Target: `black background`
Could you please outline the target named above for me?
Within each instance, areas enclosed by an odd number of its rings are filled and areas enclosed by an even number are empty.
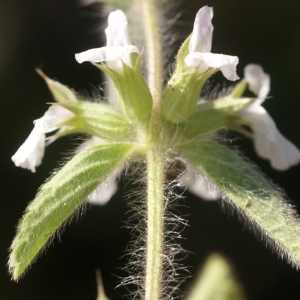
[[[38,260],[19,283],[11,282],[6,266],[9,245],[15,233],[15,227],[28,203],[34,196],[38,188],[69,149],[80,143],[74,138],[63,138],[47,148],[43,163],[35,174],[14,166],[10,158],[32,130],[32,121],[42,116],[46,109],[46,102],[51,102],[52,98],[42,79],[35,73],[34,68],[39,67],[50,77],[78,90],[90,90],[100,83],[98,70],[87,63],[82,65],[76,63],[74,53],[103,45],[101,32],[105,26],[105,18],[101,5],[81,9],[75,0],[0,0],[0,102],[1,124],[1,224],[0,299],[95,299],[96,293],[94,272],[97,267],[101,269],[107,294],[112,299],[119,299],[128,292],[123,288],[115,288],[124,272],[120,269],[127,261],[122,256],[130,237],[129,229],[124,228],[124,222],[128,219],[126,202],[131,201],[131,197],[123,197],[131,187],[123,182],[116,196],[104,207],[91,207],[66,229],[61,235]],[[244,65],[252,62],[261,64],[271,76],[271,99],[264,104],[282,133],[300,148],[299,118],[300,42],[300,2],[296,0],[232,0],[198,1],[186,0],[177,10],[183,14],[179,20],[182,26],[177,37],[184,37],[190,33],[196,11],[203,5],[213,6],[215,14],[213,22],[215,28],[212,52],[239,56],[238,74],[242,77]],[[196,273],[211,252],[218,251],[230,259],[250,299],[300,299],[300,274],[285,262],[280,260],[233,217],[223,213],[216,202],[204,202],[187,193],[184,203],[187,207],[179,209],[180,213],[185,214],[190,224],[183,232],[183,247],[192,252],[186,260],[192,274]],[[273,171],[267,162],[256,157],[250,140],[242,139],[236,143],[243,146],[244,153],[257,163],[274,182],[284,188],[289,198],[300,208],[299,165],[285,172]],[[181,287],[187,291],[191,279]],[[171,11],[169,16],[174,16],[175,12]]]

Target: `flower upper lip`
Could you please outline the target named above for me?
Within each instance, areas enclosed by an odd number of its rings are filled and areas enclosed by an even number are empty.
[[[212,44],[213,24],[212,26],[211,20],[213,16],[213,9],[207,6],[203,6],[198,12],[196,16],[192,35],[190,40],[189,49],[189,54],[185,57],[184,61],[188,68],[198,68],[198,74],[201,75],[205,72],[210,68],[219,69],[228,80],[234,81],[240,79],[236,73],[236,67],[238,63],[238,57],[220,54],[216,54],[210,53]]]
[[[189,45],[189,49],[190,53],[193,52],[199,52],[203,53],[207,52],[211,52],[213,30],[214,28],[211,21],[213,17],[213,9],[207,6],[205,6],[199,10],[197,14],[195,19],[193,31]]]
[[[108,47],[115,46],[121,46],[132,45],[131,40],[127,28],[128,24],[126,16],[123,11],[119,10],[117,10],[109,14],[108,21],[108,26],[105,30],[105,32],[107,39],[107,45]]]
[[[107,46],[105,47],[91,49],[80,53],[75,55],[76,60],[80,63],[87,61],[93,62],[97,63],[105,61],[109,67],[120,74],[124,73],[123,72],[123,62],[127,65],[132,68],[131,53],[140,53],[139,48],[131,44],[131,40],[128,33],[127,25],[127,20],[125,14],[121,10],[117,10],[109,14],[108,21],[108,26],[105,30],[106,35],[107,39]]]

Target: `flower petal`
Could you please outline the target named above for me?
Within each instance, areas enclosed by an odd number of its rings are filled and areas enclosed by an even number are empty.
[[[244,76],[249,85],[249,90],[253,92],[254,94],[258,95],[259,100],[258,98],[255,102],[255,105],[259,105],[262,103],[269,93],[270,89],[270,76],[264,72],[261,66],[256,64],[250,64],[245,67],[244,72]]]
[[[253,131],[254,137],[255,150],[260,157],[270,160],[270,162],[273,168],[282,171],[286,170],[290,167],[299,163],[300,161],[300,152],[295,145],[284,137],[278,130],[275,123],[265,109],[261,106],[253,106],[253,105],[245,108],[240,111],[239,114],[251,123],[251,127]]]
[[[140,53],[139,49],[136,46],[132,45],[128,45],[126,46],[116,46],[108,47],[96,48],[85,51],[75,55],[76,60],[80,63],[87,61],[98,63],[105,61],[122,60],[125,55],[136,52],[136,53]]]
[[[99,205],[104,205],[110,200],[112,196],[116,193],[118,185],[117,186],[116,176],[110,176],[105,180],[88,196],[87,201],[92,204]]]
[[[132,62],[130,56],[131,53],[140,53],[139,49],[133,45],[128,45],[126,46],[117,46],[97,48],[91,49],[80,53],[75,55],[76,60],[80,63],[87,61],[98,63],[106,61],[110,67],[122,75],[123,71],[122,61],[130,67],[132,68]]]
[[[213,17],[213,11],[212,7],[204,6],[198,12],[195,19],[194,26],[189,46],[189,51],[192,52],[210,52],[211,50],[212,42],[213,26],[211,21]]]
[[[208,68],[212,68],[219,69],[228,80],[234,81],[239,79],[239,77],[236,73],[236,67],[239,61],[238,57],[220,54],[206,53],[193,52],[186,56],[185,61],[186,65],[190,68],[198,67],[198,74],[200,75],[204,73]]]
[[[35,173],[35,167],[40,165],[43,157],[46,144],[45,145],[46,138],[45,134],[53,131],[59,129],[58,125],[69,118],[73,116],[73,113],[57,104],[53,104],[55,105],[50,106],[42,118],[38,119],[34,122],[34,127],[32,131],[28,137],[25,141],[19,148],[16,153],[11,157],[16,166],[28,169]],[[55,138],[50,141],[52,142],[56,139]],[[50,144],[48,140],[47,145]]]
[[[187,162],[186,166],[186,170],[179,178],[180,181],[188,188],[189,192],[193,193],[194,195],[198,196],[204,200],[215,200],[219,198],[220,198],[220,193],[216,186],[211,182],[202,174],[191,164]]]
[[[127,26],[128,24],[126,16],[123,11],[119,10],[117,10],[110,13],[108,19],[108,26],[105,30],[106,35],[107,39],[107,45],[108,47],[115,46],[124,46],[131,45],[131,40],[129,36]]]
[[[123,11],[117,10],[109,14],[108,21],[108,26],[105,31],[107,38],[107,47],[97,48],[92,49],[75,55],[76,60],[80,63],[87,61],[98,63],[105,61],[111,68],[117,72],[122,75],[123,73],[123,68],[122,64],[123,62],[127,65],[132,68],[132,63],[130,54],[135,52],[140,53],[139,49],[135,46],[131,45],[131,41],[128,33],[126,16]]]
[[[12,160],[16,166],[24,168],[31,170],[31,172],[35,172],[35,168],[41,164],[42,159],[44,155],[45,143],[45,136],[43,128],[44,128],[44,122],[40,120],[36,120],[34,128],[28,137],[25,141],[19,148],[16,153],[12,156]]]
[[[53,104],[55,105],[51,105],[44,115],[40,120],[43,120],[45,128],[43,132],[48,133],[58,129],[59,127],[58,125],[63,122],[75,115],[72,112],[65,108],[57,104]]]
[[[286,170],[290,167],[299,163],[300,161],[300,151],[295,145],[284,137],[278,130],[275,123],[271,117],[261,105],[267,96],[270,90],[270,76],[264,72],[260,65],[250,64],[244,68],[245,79],[249,85],[249,89],[259,97],[256,100],[238,112],[245,119],[250,122],[254,137],[255,150],[260,157],[270,160],[271,166],[275,169],[282,171]]]

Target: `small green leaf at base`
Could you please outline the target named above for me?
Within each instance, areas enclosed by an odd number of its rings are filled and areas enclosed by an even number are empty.
[[[132,144],[120,143],[111,143],[92,146],[85,149],[68,162],[63,168],[44,185],[35,199],[28,207],[25,214],[18,227],[18,231],[11,247],[11,254],[9,260],[9,268],[14,280],[18,280],[28,267],[36,258],[38,254],[53,237],[58,228],[69,219],[72,214],[83,202],[90,193],[120,164],[135,150]]]
[[[293,208],[284,198],[281,192],[274,188],[262,175],[257,172],[237,155],[232,151],[223,146],[213,142],[194,142],[184,145],[181,149],[188,160],[195,164],[198,169],[220,190],[223,195],[223,200],[233,206],[249,226],[253,230],[265,239],[266,243],[270,246],[282,257],[286,258],[290,264],[297,268],[300,268],[300,225],[299,218]]]
[[[219,299],[222,300],[241,300],[246,299],[242,288],[233,276],[232,271],[230,266],[227,262],[221,255],[217,254],[212,254],[207,260],[200,275],[194,284],[192,289],[186,300],[215,300]]]

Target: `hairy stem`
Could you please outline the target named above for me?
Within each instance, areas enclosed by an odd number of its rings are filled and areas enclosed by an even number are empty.
[[[148,175],[147,182],[147,231],[146,254],[146,267],[145,290],[145,300],[157,300],[161,299],[162,287],[163,262],[164,242],[164,155],[155,150],[150,150],[147,154]]]
[[[147,158],[147,213],[146,220],[147,224],[146,241],[146,259],[145,282],[145,300],[160,300],[162,293],[163,262],[164,246],[164,153],[157,149],[150,147],[146,154]],[[151,140],[155,139],[158,143],[159,129],[158,131],[159,124],[160,102],[162,96],[163,78],[162,50],[160,29],[158,19],[158,9],[157,5],[160,0],[138,0],[141,7],[145,40],[146,64],[148,85],[153,98],[153,112],[150,126],[149,127]]]
[[[142,10],[142,15],[145,37],[146,66],[147,70],[148,81],[148,85],[152,95],[153,99],[153,111],[158,113],[160,105],[160,100],[162,95],[163,77],[162,49],[161,40],[160,29],[158,19],[158,11],[157,4],[159,0],[141,0],[140,3]]]

